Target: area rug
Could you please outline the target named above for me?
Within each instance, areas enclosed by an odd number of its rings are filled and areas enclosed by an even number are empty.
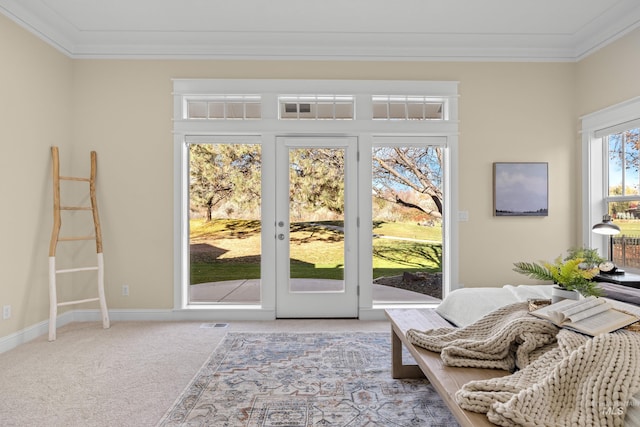
[[[367,426],[459,426],[439,396],[426,380],[393,380],[390,371],[390,333],[247,333],[229,332],[171,408],[157,426],[259,426],[263,427],[340,426],[358,427]]]

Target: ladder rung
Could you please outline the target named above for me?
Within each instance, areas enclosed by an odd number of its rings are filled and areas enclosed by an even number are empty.
[[[80,206],[61,206],[60,209],[63,210],[92,210],[92,207]]]
[[[98,301],[101,299],[99,298],[92,298],[88,299],[78,300],[65,302],[57,303],[57,306],[64,306],[78,304],[91,302]]]
[[[89,240],[95,240],[95,236],[82,236],[78,237],[64,237],[58,238],[58,241],[70,241]]]
[[[90,178],[77,177],[61,176],[58,178],[61,180],[75,181],[90,182]]]
[[[59,274],[66,273],[76,272],[85,271],[93,271],[98,270],[97,266],[93,267],[88,267],[74,268],[66,269],[56,270],[56,273],[61,273]]]

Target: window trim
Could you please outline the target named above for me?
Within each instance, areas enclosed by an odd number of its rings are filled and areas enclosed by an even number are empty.
[[[597,236],[591,232],[591,227],[602,220],[603,215],[607,213],[608,190],[605,185],[608,179],[608,157],[604,145],[605,138],[608,134],[617,132],[628,124],[630,126],[640,120],[640,97],[636,97],[581,117],[582,127],[582,227],[582,243],[589,247],[598,249],[601,255],[606,256],[608,243],[606,236]]]

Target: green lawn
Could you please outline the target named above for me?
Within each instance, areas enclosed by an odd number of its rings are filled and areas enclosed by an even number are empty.
[[[191,243],[205,248],[203,252],[192,251],[191,268],[191,284],[217,281],[244,279],[260,278],[260,221],[215,220],[208,223],[202,220],[192,220],[190,225],[191,229]],[[429,243],[374,238],[374,277],[399,275],[403,272],[428,271],[432,272],[441,271],[441,227],[423,227],[413,223],[377,223],[373,233],[380,236],[390,236],[431,241]],[[342,236],[340,232],[304,223],[295,223],[290,234],[291,243],[291,278],[314,278],[341,279],[343,272],[343,251]],[[335,222],[323,222],[327,225],[342,225]]]
[[[640,236],[640,220],[615,220],[615,224],[619,226],[621,230],[621,234],[632,237],[636,237]]]
[[[398,222],[375,222],[373,229],[373,234],[383,236],[390,236],[406,238],[412,238],[422,240],[442,241],[442,230],[441,226],[426,227],[417,225],[416,223]]]

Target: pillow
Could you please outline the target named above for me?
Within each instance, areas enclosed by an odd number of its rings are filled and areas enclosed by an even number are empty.
[[[435,310],[442,317],[456,326],[463,327],[475,322],[487,314],[503,306],[522,301],[526,301],[530,298],[551,298],[551,286],[545,285],[523,285],[517,286],[507,285],[501,288],[491,287],[463,288],[455,290],[448,294],[442,302]]]
[[[551,285],[519,285],[515,286],[511,285],[505,285],[504,288],[508,290],[514,294],[518,301],[526,301],[530,299],[551,299],[553,286]]]
[[[480,288],[462,288],[450,292],[435,310],[442,317],[456,326],[463,327],[475,322],[487,314],[502,306],[517,302],[516,298],[509,290],[502,288],[494,288],[482,287]]]

